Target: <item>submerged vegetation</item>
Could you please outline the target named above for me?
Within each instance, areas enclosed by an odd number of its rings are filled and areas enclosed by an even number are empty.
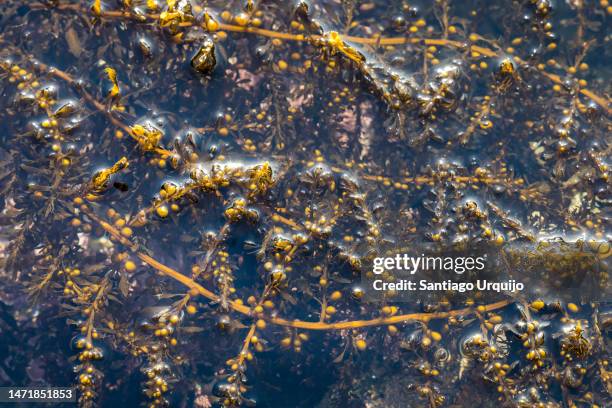
[[[2,277],[0,288],[0,385],[77,387],[80,406],[158,406],[485,407],[603,407],[612,405],[610,282],[607,274],[610,251],[610,43],[608,1],[394,1],[108,0],[104,1],[10,0],[0,3],[0,139],[0,261]],[[506,267],[531,288],[523,293],[442,293],[428,299],[371,301],[360,282],[374,257],[401,252],[464,250],[484,245],[501,255]]]

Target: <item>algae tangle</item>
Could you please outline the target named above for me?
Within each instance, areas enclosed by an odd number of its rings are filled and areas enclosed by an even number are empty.
[[[210,0],[0,1],[0,387],[73,387],[77,401],[55,406],[246,407],[608,407],[612,405],[612,314],[609,278],[611,181],[610,98],[610,22],[612,7],[607,0],[465,0],[324,0],[318,1]],[[409,291],[411,278],[440,283]],[[386,289],[372,294],[371,278]],[[456,286],[450,278],[474,283]]]

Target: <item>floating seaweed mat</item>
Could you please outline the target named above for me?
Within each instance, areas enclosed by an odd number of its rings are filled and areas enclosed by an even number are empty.
[[[151,406],[417,406],[602,407],[610,404],[609,185],[609,63],[604,49],[610,8],[607,2],[378,2],[132,1],[109,2],[7,1],[0,4],[1,79],[0,220],[2,386],[76,386],[80,406],[146,403]],[[387,292],[371,298],[368,285],[376,259],[476,256],[487,254],[487,277],[523,282],[525,290],[444,290],[418,295]],[[387,270],[380,278],[390,283],[401,276]],[[419,270],[416,277],[446,278]]]

